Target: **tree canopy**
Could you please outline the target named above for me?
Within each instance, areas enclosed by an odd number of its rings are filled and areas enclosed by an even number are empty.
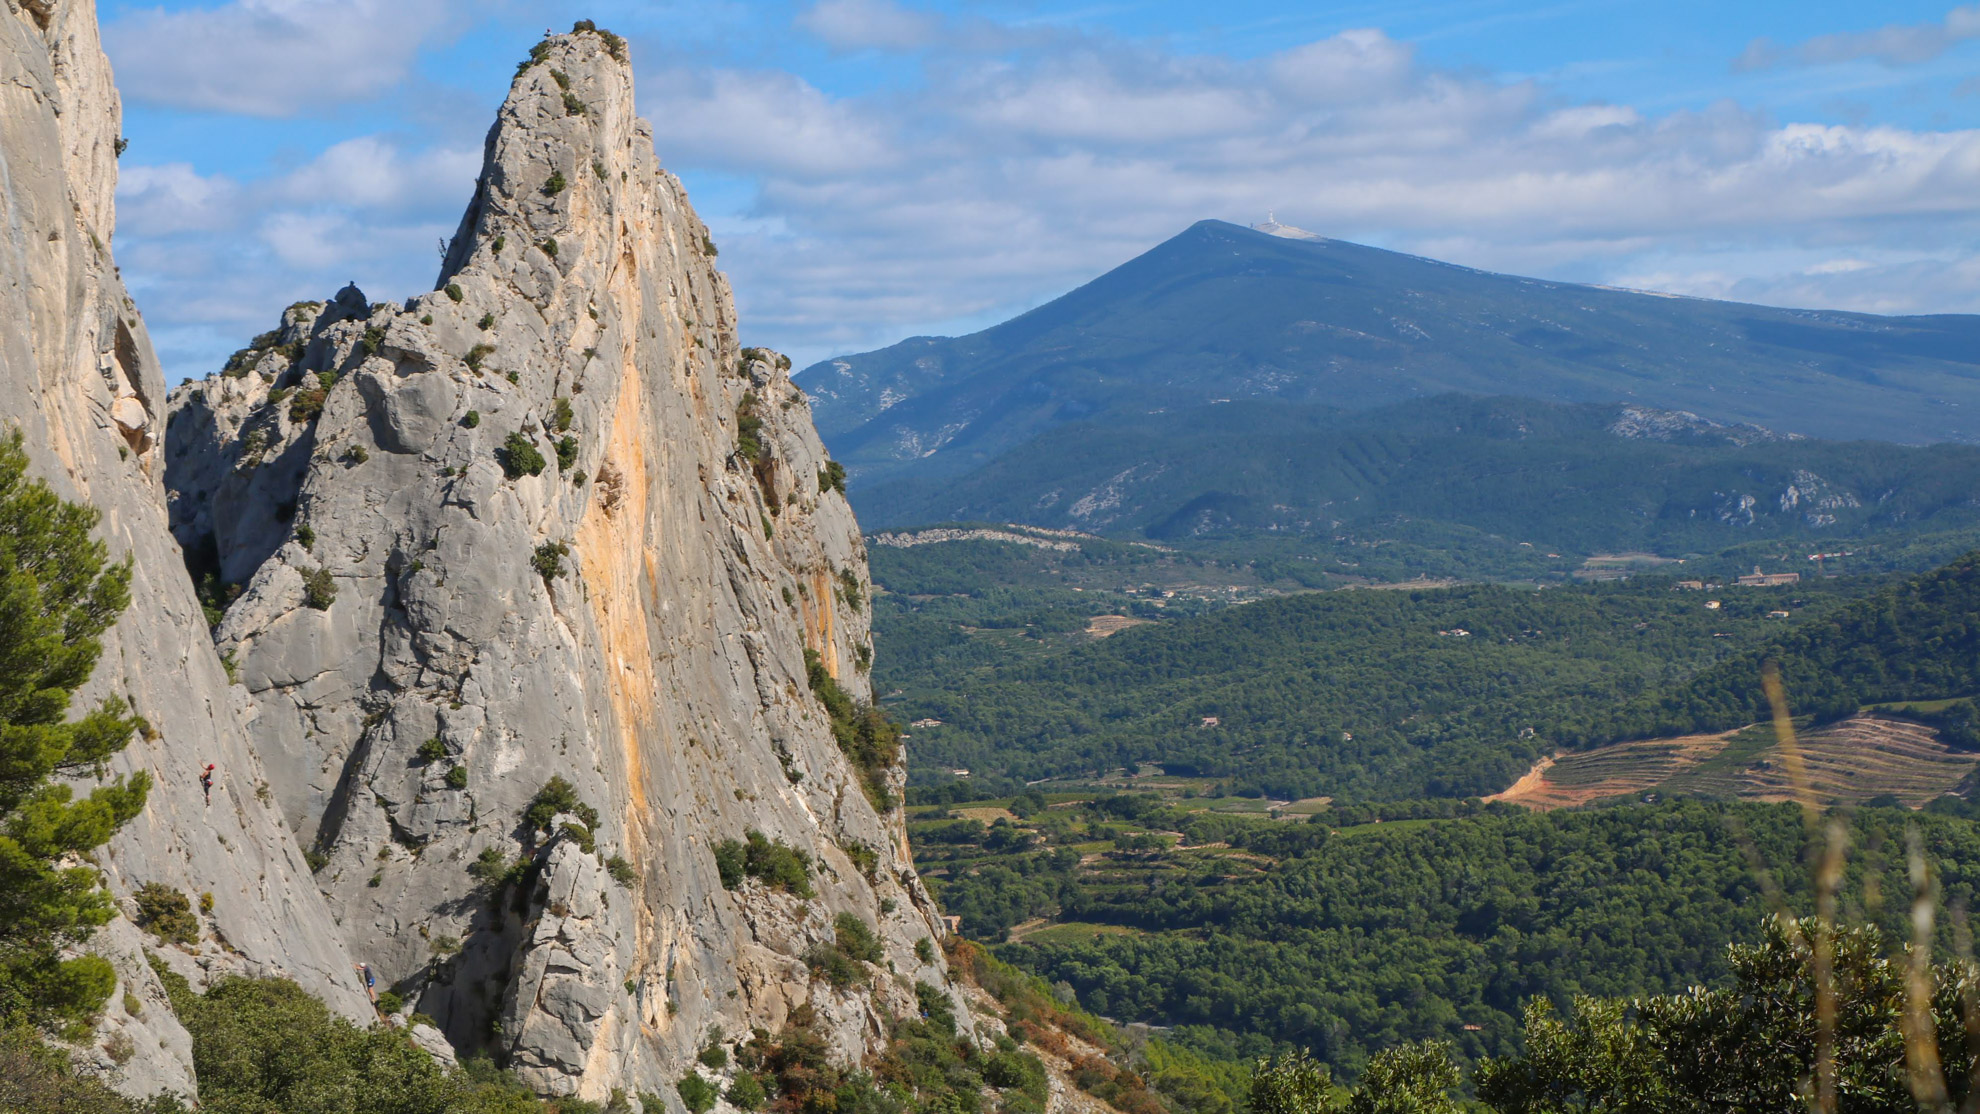
[[[100,636],[128,604],[130,565],[110,562],[105,544],[90,537],[100,512],[57,497],[42,481],[32,478],[19,432],[0,442],[0,1020],[68,1028],[87,1022],[108,996],[116,979],[108,963],[95,955],[61,959],[61,951],[87,939],[115,911],[94,866],[61,864],[100,845],[142,808],[150,781],[143,771],[100,785],[81,798],[60,779],[92,774],[102,779],[105,760],[124,747],[141,722],[119,698],[107,698],[77,719],[68,718],[74,694],[89,680],[101,652]]]

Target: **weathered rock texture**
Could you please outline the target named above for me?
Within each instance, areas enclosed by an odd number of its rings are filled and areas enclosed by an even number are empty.
[[[899,818],[871,804],[806,679],[808,649],[857,697],[867,694],[866,559],[846,500],[821,480],[827,459],[783,358],[739,347],[731,294],[678,181],[659,167],[618,41],[589,32],[548,38],[518,76],[487,142],[484,172],[434,291],[396,306],[347,289],[330,303],[298,305],[222,373],[174,392],[167,464],[174,530],[219,583],[241,587],[217,632],[251,696],[254,739],[284,817],[325,861],[317,874],[353,954],[395,984],[464,1051],[492,1048],[540,1090],[602,1098],[612,1087],[668,1093],[713,1024],[743,1035],[808,1005],[848,1060],[883,1041],[885,1014],[914,1009],[914,980],[947,986],[941,958],[917,960],[916,942],[940,934],[933,907],[913,874]],[[719,880],[713,847],[755,829],[811,855],[816,898]],[[831,940],[836,914],[853,913],[880,932],[887,954],[867,986],[838,991],[810,977],[803,954]],[[551,776],[565,777],[599,817],[591,830],[538,839],[519,818]],[[497,901],[466,870],[488,850],[537,864],[523,884]],[[615,854],[632,866],[629,886],[606,868]]]
[[[119,106],[89,0],[9,0],[0,15],[0,348],[0,426],[22,429],[34,468],[61,494],[102,508],[101,535],[134,565],[131,606],[110,634],[87,698],[123,694],[155,728],[124,752],[115,772],[148,769],[155,781],[148,806],[114,841],[102,862],[125,905],[138,884],[155,881],[214,898],[197,948],[164,950],[197,984],[208,971],[288,974],[350,1016],[369,1015],[335,925],[284,822],[248,740],[245,690],[229,685],[168,527],[162,484],[165,387],[145,329],[111,262]],[[192,1091],[189,1044],[140,952],[149,941],[126,920],[102,931],[95,944],[123,973],[96,1048],[83,1050],[83,1059],[131,1092]],[[200,792],[199,770],[210,761],[219,773],[209,807]]]

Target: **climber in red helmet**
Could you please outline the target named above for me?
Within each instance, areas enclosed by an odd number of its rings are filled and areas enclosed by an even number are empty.
[[[215,765],[209,763],[205,767],[200,777],[200,781],[204,792],[206,804],[210,806],[212,789],[215,775]]]

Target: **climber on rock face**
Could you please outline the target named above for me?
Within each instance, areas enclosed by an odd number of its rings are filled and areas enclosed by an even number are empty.
[[[200,782],[203,788],[206,804],[210,806],[212,789],[216,770],[215,764],[207,764],[200,777]]]

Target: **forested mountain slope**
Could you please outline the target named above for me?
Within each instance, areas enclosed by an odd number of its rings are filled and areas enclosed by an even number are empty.
[[[824,361],[801,374],[828,444],[867,483],[894,476],[953,477],[984,465],[1054,426],[1075,422],[1132,423],[1224,399],[1366,408],[1444,392],[1520,396],[1555,402],[1630,403],[1833,439],[1873,438],[1914,443],[1980,437],[1969,416],[1980,402],[1980,318],[1957,316],[1905,318],[1781,309],[1566,284],[1493,274],[1336,240],[1294,241],[1216,221],[1204,221],[1075,291],[991,329],[959,338],[914,338],[883,350]]]
[[[1118,415],[1053,426],[1024,445],[958,477],[907,472],[855,481],[851,489],[867,529],[950,521],[1018,522],[1172,541],[1194,537],[1267,534],[1325,539],[1377,535],[1401,521],[1474,530],[1551,549],[1586,553],[1638,549],[1669,553],[1710,550],[1760,538],[1858,537],[1968,525],[1979,519],[1980,447],[1949,445],[1913,448],[1878,442],[1794,439],[1758,427],[1722,425],[1690,415],[1615,404],[1558,404],[1518,398],[1442,395],[1351,412],[1328,406],[1240,400],[1142,415]]]

